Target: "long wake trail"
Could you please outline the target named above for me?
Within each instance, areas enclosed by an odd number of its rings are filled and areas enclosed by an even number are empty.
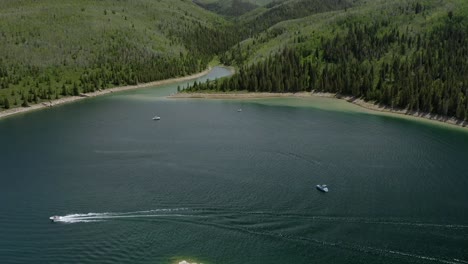
[[[139,211],[129,212],[108,212],[100,213],[70,214],[58,217],[54,222],[69,223],[81,223],[98,222],[116,219],[141,218],[171,217],[186,217],[191,215],[187,214],[183,214],[190,210],[187,208],[174,208],[172,209],[159,209]]]

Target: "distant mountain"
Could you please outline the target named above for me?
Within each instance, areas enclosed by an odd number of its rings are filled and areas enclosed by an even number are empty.
[[[263,6],[270,4],[276,1],[281,2],[288,1],[286,0],[193,0],[193,2],[204,8],[208,10],[222,15],[229,16],[237,17]]]
[[[214,0],[216,1],[210,0],[194,0],[194,3],[198,4],[201,7],[205,9],[222,15],[229,16],[239,16],[257,8],[258,5],[248,0]]]
[[[320,13],[337,10],[342,10],[352,6],[352,2],[349,0],[290,0],[286,1],[272,1],[263,8],[257,10],[257,12],[253,12],[242,17],[240,19],[251,32],[260,32],[278,23],[283,21],[305,17],[315,14]]]

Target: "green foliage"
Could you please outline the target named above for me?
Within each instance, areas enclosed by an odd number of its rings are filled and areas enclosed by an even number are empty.
[[[328,37],[322,37],[317,48],[304,45],[294,49],[286,48],[280,53],[269,56],[266,60],[244,67],[231,79],[191,87],[188,91],[201,90],[215,90],[220,91],[243,90],[260,92],[278,92],[321,91],[353,96],[375,101],[392,107],[456,117],[462,120],[468,117],[468,56],[468,18],[460,16],[442,17],[437,26],[426,32],[411,33],[409,28],[402,30],[386,19],[375,20],[371,23],[366,21],[346,20],[341,23],[338,32]]]
[[[222,0],[218,1],[200,0],[194,0],[195,3],[204,8],[211,11],[222,15],[229,16],[239,16],[244,14],[257,8],[259,6],[253,2],[255,1],[241,0]]]
[[[8,98],[5,98],[3,103],[3,107],[6,109],[9,109],[10,107],[10,103]]]
[[[347,0],[299,0],[295,1],[273,2],[267,5],[267,9],[254,17],[255,18],[247,19],[246,26],[249,30],[251,34],[259,33],[282,21],[305,17],[314,14],[343,9],[350,7],[351,3]]]
[[[100,1],[82,0],[77,1],[67,0],[58,2],[51,0],[40,1],[27,0],[23,1],[3,1],[0,13],[0,96],[17,102],[24,93],[27,103],[34,103],[55,98],[59,93],[63,96],[77,94],[72,84],[81,92],[89,92],[118,85],[128,85],[180,76],[198,72],[206,68],[214,55],[222,53],[230,47],[229,41],[238,41],[232,37],[221,38],[230,23],[198,7],[189,1],[152,0],[120,1],[104,0]],[[201,34],[204,29],[210,32],[205,36]]]
[[[20,105],[23,107],[29,107],[28,101],[24,98],[23,101],[24,102]]]
[[[344,35],[336,35],[333,39],[322,42],[323,60],[328,78],[324,78],[323,90],[353,95],[371,100],[375,100],[389,106],[444,115],[455,116],[461,119],[465,119],[465,114],[468,109],[465,100],[468,90],[468,59],[468,25],[466,20],[460,16],[452,19],[446,19],[442,25],[427,33],[421,33],[413,36],[384,24],[363,25],[355,23],[348,25],[348,33]],[[391,57],[385,56],[391,51]]]
[[[307,77],[304,73],[304,69],[300,62],[300,58],[297,52],[286,48],[283,52],[272,56],[266,60],[250,66],[241,68],[239,72],[232,77],[228,79],[200,84],[196,84],[186,90],[188,91],[209,90],[213,90],[225,92],[230,91],[243,90],[253,92],[297,92],[306,90],[308,81]]]

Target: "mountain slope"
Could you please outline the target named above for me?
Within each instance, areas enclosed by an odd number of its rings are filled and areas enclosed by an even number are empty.
[[[209,0],[195,0],[194,2],[204,9],[226,16],[239,16],[252,10],[256,9],[258,6],[252,2],[247,0],[215,0],[217,1]]]
[[[0,99],[11,101],[10,105],[35,102],[73,93],[78,93],[114,85],[130,84],[183,75],[204,69],[214,54],[225,50],[233,44],[234,38],[225,37],[224,28],[230,25],[224,19],[199,7],[190,1],[153,0],[119,1],[104,0],[100,1],[82,0],[78,1],[66,0],[62,1],[50,0],[39,1],[27,0],[20,1],[4,0],[0,12]]]
[[[70,60],[69,54],[73,53],[81,59],[80,63],[87,63],[95,55],[90,53],[103,48],[101,42],[119,34],[125,35],[126,41],[139,48],[143,47],[157,53],[167,52],[177,54],[183,50],[183,46],[178,42],[174,50],[173,39],[170,33],[187,30],[180,25],[200,23],[212,28],[224,23],[221,19],[205,11],[186,1],[170,1],[166,0],[157,2],[148,0],[128,1],[49,1],[7,1],[0,13],[0,32],[2,39],[0,52],[2,57],[9,56],[18,58],[19,62],[32,62],[37,65],[62,63],[61,59]]]
[[[259,33],[278,23],[283,21],[305,17],[315,14],[338,10],[346,9],[352,6],[352,2],[349,0],[290,0],[286,1],[278,1],[272,2],[264,7],[254,11],[240,18],[240,21],[253,33]]]
[[[273,0],[194,0],[195,3],[204,8],[211,11],[222,15],[229,16],[240,16],[248,12],[256,9],[261,6],[269,4],[273,2]],[[279,0],[282,1],[287,1],[285,0]]]
[[[320,91],[348,95],[373,101],[391,108],[455,117],[462,121],[468,119],[468,40],[468,2],[460,0],[445,1],[431,0],[418,0],[406,1],[394,0],[369,3],[364,1],[356,2],[352,8],[318,14],[300,19],[284,21],[255,36],[232,49],[225,58],[239,65],[245,65],[233,78],[213,84],[200,85],[196,89],[237,90],[277,92]]]

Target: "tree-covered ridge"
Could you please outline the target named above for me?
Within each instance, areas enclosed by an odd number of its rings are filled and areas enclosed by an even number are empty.
[[[286,49],[280,53],[272,55],[264,61],[243,68],[232,78],[204,84],[198,84],[188,90],[215,90],[222,91],[239,90],[273,92],[321,91],[361,97],[367,100],[373,100],[388,106],[449,116],[454,116],[462,120],[468,118],[468,18],[448,12],[439,25],[427,32],[411,33],[409,28],[402,29],[385,19],[370,23],[351,19],[342,23],[338,32],[331,36],[322,38],[317,48],[304,47],[295,49]],[[416,14],[421,11],[418,6],[414,6]]]
[[[244,14],[257,8],[259,6],[251,1],[245,0],[226,0],[216,1],[198,0],[194,0],[195,3],[204,8],[211,11],[222,15],[229,16],[239,16]]]
[[[267,5],[272,4],[272,2],[284,2],[289,0],[193,0],[193,2],[206,9],[219,14],[230,17],[237,17],[256,9],[259,7]]]
[[[247,27],[250,34],[254,34],[259,33],[282,21],[300,18],[312,15],[313,14],[343,9],[347,8],[351,6],[351,2],[348,0],[292,0],[288,1],[276,1],[266,5],[267,9],[252,18],[246,17],[245,26]]]

